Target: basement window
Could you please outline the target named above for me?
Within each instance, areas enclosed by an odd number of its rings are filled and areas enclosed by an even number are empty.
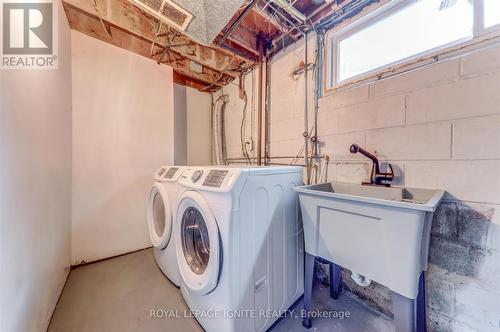
[[[482,34],[487,28],[498,24],[500,10],[498,9],[500,0],[394,0],[334,33],[329,38],[329,87],[334,88],[354,81],[361,80],[385,71],[389,68],[411,62],[419,58],[438,54],[440,50],[448,48],[472,39],[477,35]],[[485,8],[479,12],[477,8]]]
[[[500,1],[498,0],[484,0],[484,28],[488,28],[499,25],[500,23]]]

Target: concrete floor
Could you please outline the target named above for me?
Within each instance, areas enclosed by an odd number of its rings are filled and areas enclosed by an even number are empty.
[[[203,331],[194,318],[158,318],[150,317],[150,310],[173,309],[182,314],[188,308],[183,300],[179,290],[166,279],[155,263],[152,250],[148,249],[80,267],[71,271],[48,328],[48,332],[109,332],[118,331],[122,332],[135,331]],[[313,318],[313,328],[309,331],[333,331],[343,332],[382,331],[394,331],[392,322],[372,310],[362,303],[344,294],[336,302],[328,296],[328,290],[318,287],[313,290],[313,310],[328,312],[331,317],[339,316],[333,310],[341,310],[350,314],[350,318]],[[303,303],[299,302],[291,314],[281,319],[271,330],[275,331],[307,331],[301,326],[300,312]]]

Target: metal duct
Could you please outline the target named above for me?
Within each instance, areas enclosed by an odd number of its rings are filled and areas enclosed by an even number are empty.
[[[147,0],[131,0],[147,12],[156,17],[166,24],[175,28],[200,43],[207,45],[211,44],[216,37],[246,0]]]

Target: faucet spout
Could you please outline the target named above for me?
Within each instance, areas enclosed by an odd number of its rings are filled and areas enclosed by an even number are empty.
[[[361,184],[375,185],[379,185],[390,186],[390,182],[393,180],[394,176],[392,165],[388,164],[390,172],[380,172],[380,164],[378,158],[373,154],[367,151],[356,144],[351,144],[349,151],[354,154],[359,152],[368,158],[372,161],[372,167],[370,179],[369,183],[364,182]]]

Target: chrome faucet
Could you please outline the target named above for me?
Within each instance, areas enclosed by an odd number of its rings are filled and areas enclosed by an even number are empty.
[[[389,162],[388,165],[390,172],[380,172],[380,165],[378,160],[376,156],[367,151],[360,147],[356,144],[352,144],[350,147],[350,152],[354,154],[359,152],[371,160],[372,160],[372,166],[370,178],[370,182],[362,182],[363,185],[381,185],[389,187],[392,184],[390,183],[394,178],[394,172],[391,164]]]

